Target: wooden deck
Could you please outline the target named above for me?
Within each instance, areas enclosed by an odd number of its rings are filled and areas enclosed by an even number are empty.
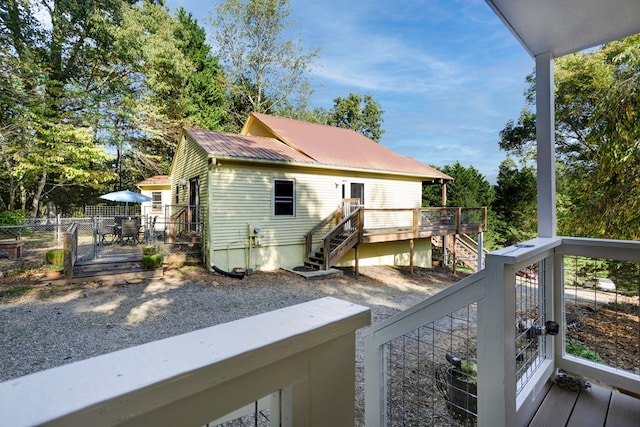
[[[640,425],[640,400],[630,396],[593,384],[590,389],[577,392],[568,390],[552,384],[529,424],[530,427],[593,427],[598,426],[617,427],[636,426]]]

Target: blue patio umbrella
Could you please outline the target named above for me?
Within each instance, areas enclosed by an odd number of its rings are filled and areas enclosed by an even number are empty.
[[[140,203],[150,201],[152,200],[152,198],[143,194],[134,192],[127,190],[123,190],[105,194],[98,197],[106,200],[118,202],[126,202],[126,211],[128,214],[128,203]]]

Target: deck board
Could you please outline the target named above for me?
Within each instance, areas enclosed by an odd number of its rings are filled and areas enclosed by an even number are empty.
[[[640,399],[611,390],[605,387],[594,384],[589,389],[578,392],[567,390],[553,384],[539,406],[528,426],[561,427],[603,426],[610,427],[634,427],[640,425]]]
[[[567,426],[568,427],[600,426],[604,426],[606,419],[611,393],[611,390],[593,384],[590,389],[581,391]]]
[[[578,398],[578,393],[559,387],[554,384],[546,396],[544,400],[538,409],[533,419],[529,425],[533,427],[565,426],[569,420],[571,414]]]
[[[640,425],[640,400],[630,396],[615,391],[612,392],[610,405],[606,423],[606,427],[632,426],[636,426]]]

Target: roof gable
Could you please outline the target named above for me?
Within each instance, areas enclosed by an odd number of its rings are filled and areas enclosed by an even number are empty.
[[[254,133],[264,135],[269,134],[320,164],[338,166],[348,168],[390,172],[427,177],[435,179],[452,180],[449,176],[437,170],[414,159],[400,155],[378,143],[352,130],[279,117],[258,113],[252,113],[242,131],[246,136]]]

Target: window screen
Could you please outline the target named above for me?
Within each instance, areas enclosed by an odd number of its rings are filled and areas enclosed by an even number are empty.
[[[295,212],[295,184],[293,180],[288,180],[276,179],[274,182],[274,189],[273,193],[274,197],[273,202],[273,211],[275,216],[293,216]]]

